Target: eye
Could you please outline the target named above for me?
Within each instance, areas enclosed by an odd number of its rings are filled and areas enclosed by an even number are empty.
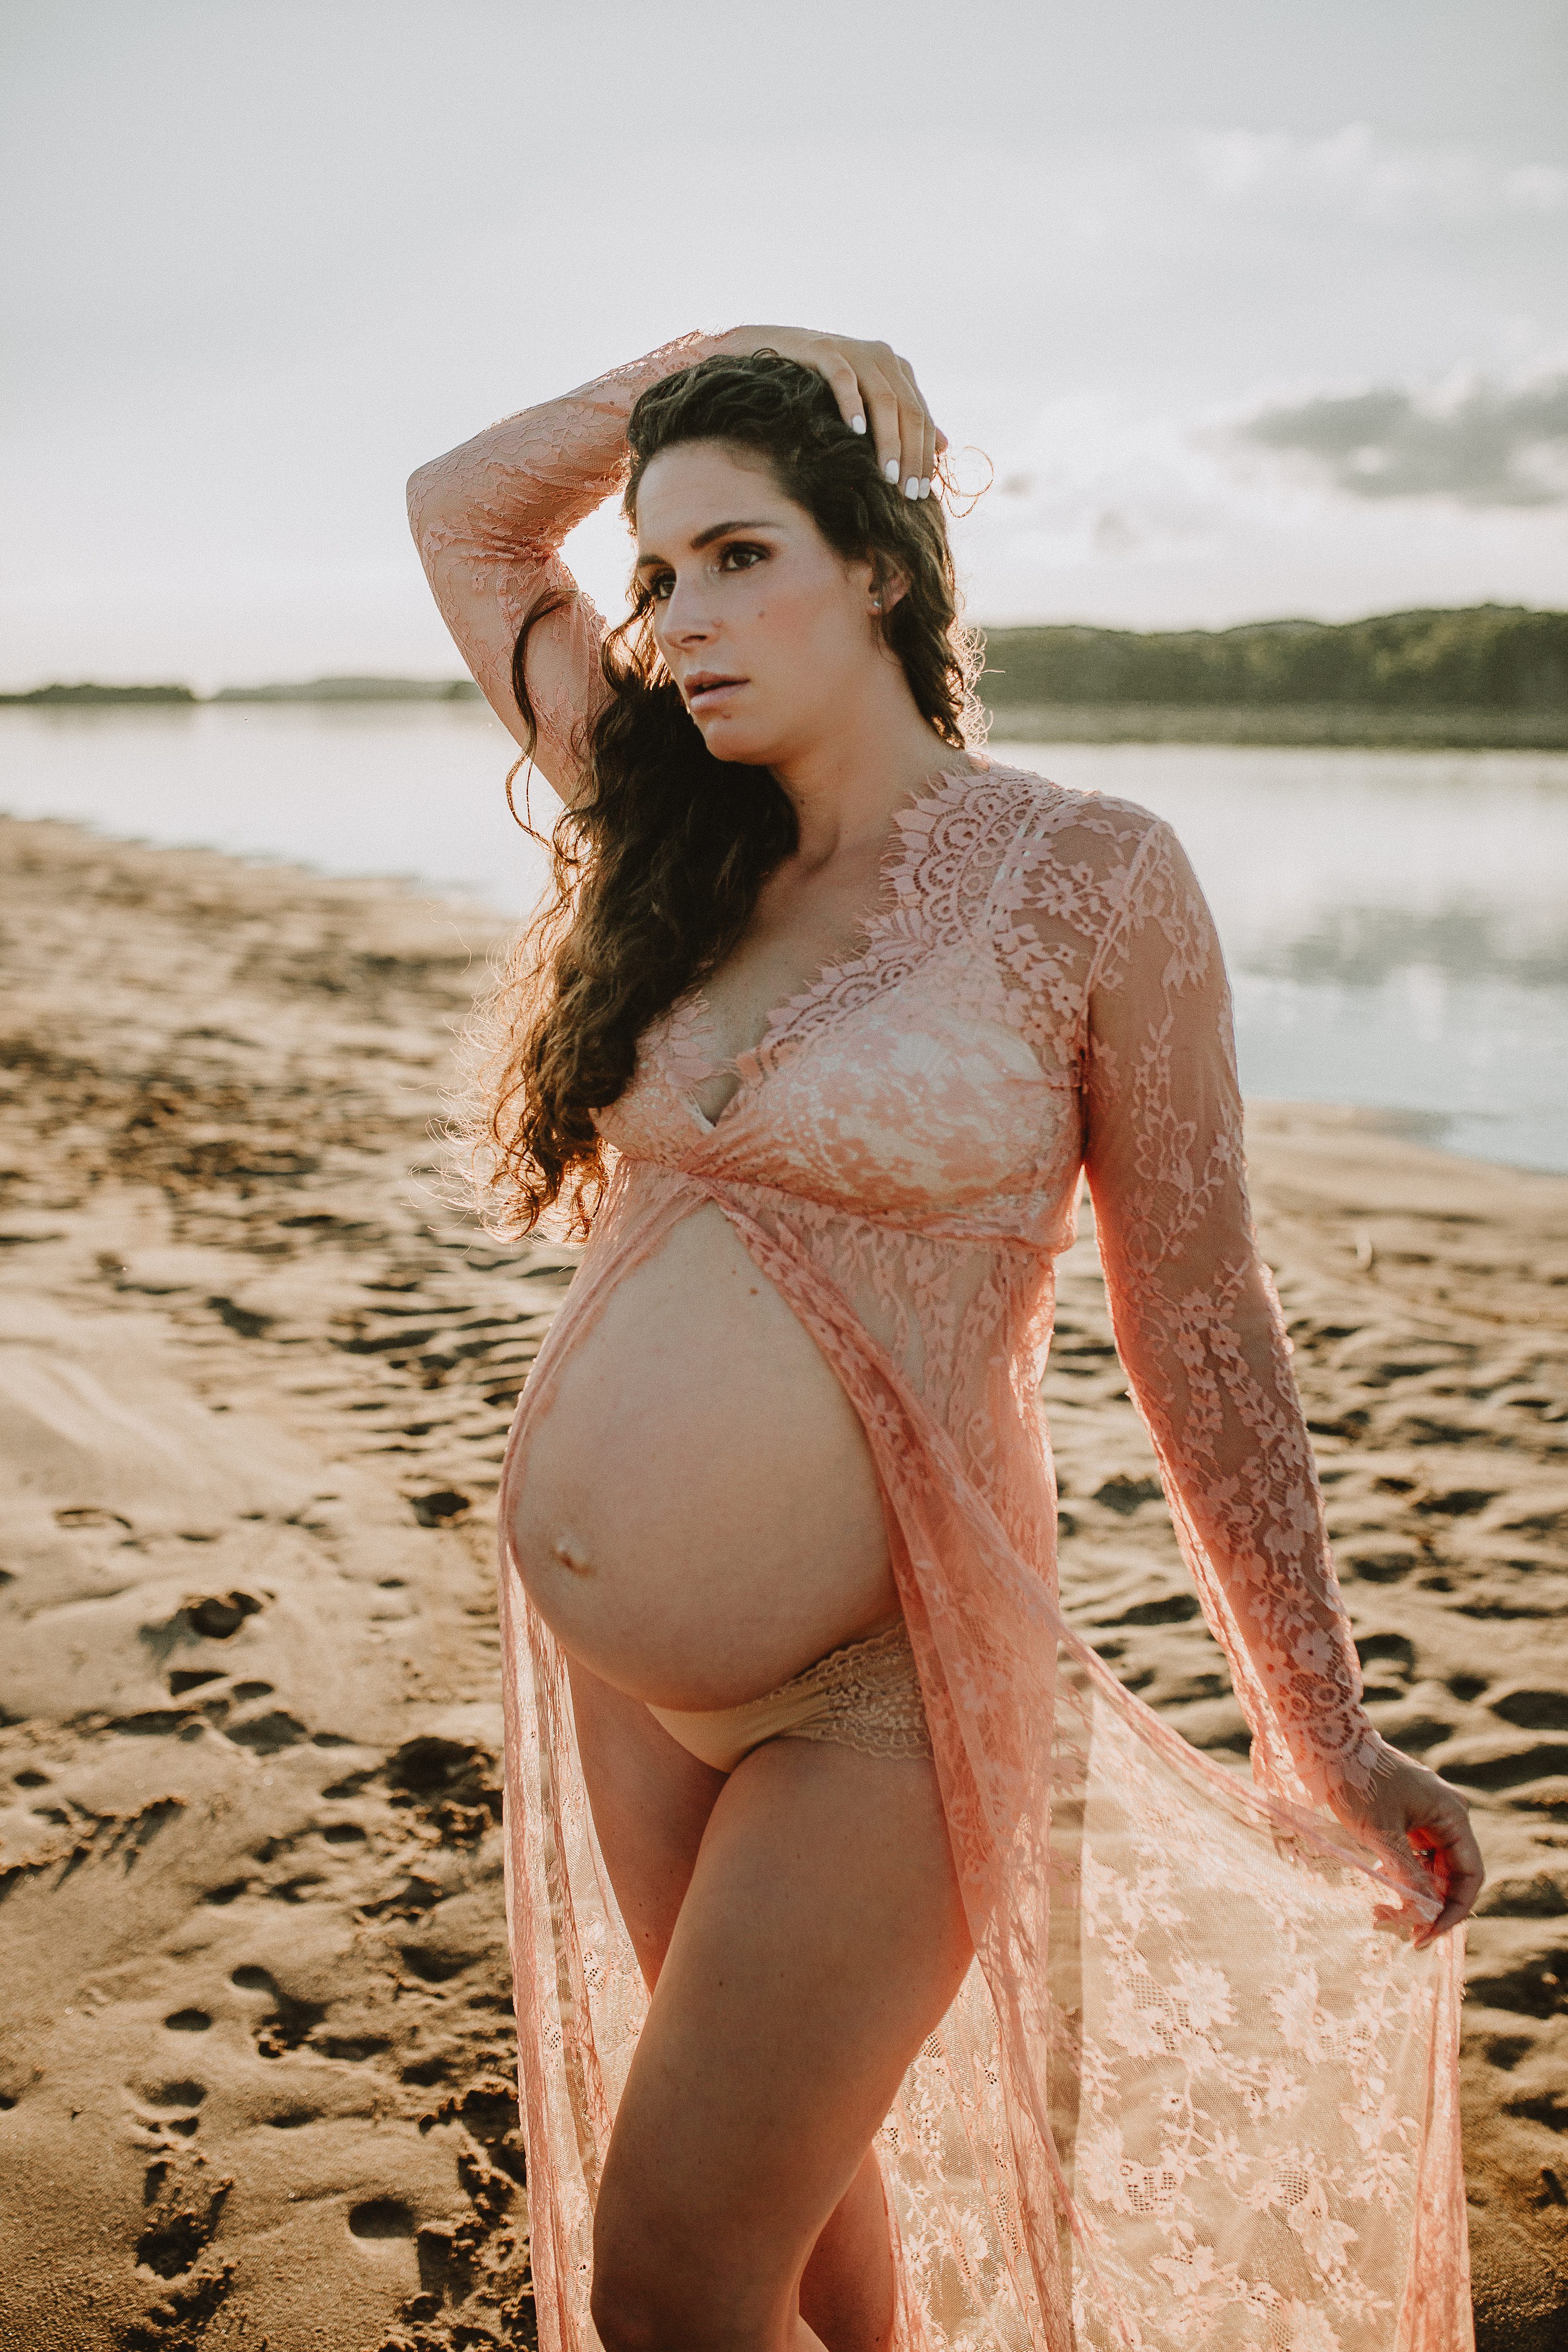
[[[664,572],[652,576],[645,582],[645,591],[650,602],[656,603],[667,602],[673,591],[675,577],[672,572]]]
[[[768,552],[766,549],[753,543],[735,542],[726,545],[721,557],[721,569],[750,569],[757,563],[766,560]]]

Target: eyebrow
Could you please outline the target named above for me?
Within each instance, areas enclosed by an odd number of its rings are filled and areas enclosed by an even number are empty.
[[[730,533],[742,530],[778,528],[777,521],[767,519],[729,520],[710,526],[689,541],[690,551],[700,551],[715,541]],[[636,568],[639,571],[666,559],[651,552],[639,558]]]

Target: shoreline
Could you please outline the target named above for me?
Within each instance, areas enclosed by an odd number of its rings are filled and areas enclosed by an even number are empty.
[[[993,740],[1077,744],[1191,744],[1194,746],[1403,751],[1568,751],[1568,715],[1451,710],[1383,710],[1339,706],[1062,704],[988,705]]]
[[[207,849],[201,845],[180,842],[163,843],[81,819],[47,815],[18,817],[0,807],[0,825],[19,827],[59,825],[110,845],[117,844],[157,853],[210,855],[266,872],[293,871],[309,886],[346,884],[364,890],[398,889],[426,909],[458,908],[464,922],[498,940],[509,936],[508,923],[495,904],[447,881],[408,871],[341,876],[283,851]],[[1338,1097],[1289,1097],[1367,1129],[1416,1144],[1471,1167],[1498,1167],[1522,1173],[1568,1177],[1568,1167],[1555,1168],[1532,1160],[1514,1160],[1454,1146],[1444,1139],[1443,1129],[1462,1115],[1384,1104],[1353,1104]],[[1277,1098],[1248,1094],[1247,1105],[1268,1108]],[[1036,738],[995,739],[1036,741]]]
[[[429,1134],[458,1020],[501,919],[470,902],[205,850],[153,848],[58,823],[4,820],[6,1143],[0,1207],[0,1446],[15,1491],[0,1593],[0,1958],[12,1995],[0,2027],[0,2336],[78,2352],[260,2339],[335,2352],[447,2352],[459,2343],[532,2341],[498,1830],[500,1699],[490,1517],[510,1403],[572,1276],[573,1251],[500,1248],[433,1199]],[[1510,2352],[1568,2317],[1561,2084],[1568,2050],[1568,1181],[1433,1151],[1332,1107],[1252,1102],[1247,1139],[1260,1235],[1284,1303],[1374,1721],[1466,1790],[1493,1874],[1470,1936],[1463,2081],[1481,2352]],[[1070,1614],[1127,1681],[1202,1748],[1239,1759],[1246,1734],[1191,1593],[1112,1346],[1089,1215],[1061,1272],[1058,1339],[1043,1392],[1062,1489],[1062,1577]]]
[[[1382,709],[1345,704],[1001,702],[985,704],[992,740],[1069,744],[1183,744],[1223,748],[1568,752],[1568,712],[1490,711],[1479,709]],[[205,697],[184,688],[80,688],[0,695],[0,707],[57,716],[143,709],[167,715],[226,708],[306,707],[336,710],[479,705],[483,699],[471,679],[447,680],[328,680],[307,686],[224,688]]]

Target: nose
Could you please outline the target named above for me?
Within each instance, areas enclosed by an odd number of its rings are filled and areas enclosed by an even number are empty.
[[[714,633],[715,625],[704,608],[701,573],[678,576],[670,593],[658,610],[658,635],[667,642],[687,647],[707,641]]]

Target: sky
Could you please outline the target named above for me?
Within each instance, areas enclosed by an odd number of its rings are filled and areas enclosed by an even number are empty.
[[[0,687],[80,677],[222,684],[367,671],[451,675],[457,664],[405,534],[403,484],[415,465],[491,422],[693,327],[773,320],[886,338],[910,358],[980,500],[953,532],[972,618],[1172,627],[1480,603],[1568,604],[1568,0],[0,0],[0,310],[8,345],[0,401]],[[618,609],[628,555],[619,523],[602,514],[574,536],[572,560],[601,602]]]

